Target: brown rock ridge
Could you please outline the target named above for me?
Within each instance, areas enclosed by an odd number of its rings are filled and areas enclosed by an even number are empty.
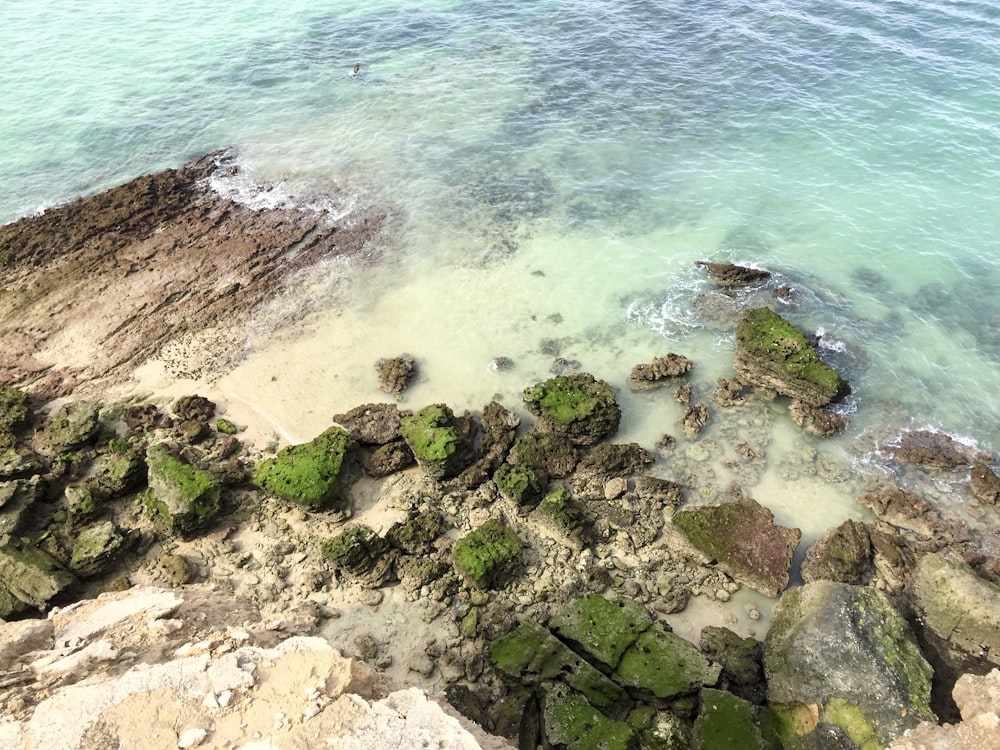
[[[137,178],[127,184],[0,227],[0,337],[6,342],[0,357],[0,383],[27,386],[39,399],[65,395],[87,381],[121,382],[136,366],[161,352],[168,341],[190,337],[204,348],[201,372],[180,374],[206,375],[204,369],[232,364],[242,349],[246,333],[234,334],[249,321],[256,306],[278,294],[282,280],[326,257],[357,254],[382,226],[385,216],[373,210],[338,218],[319,209],[288,206],[254,209],[216,192],[208,183],[213,176],[225,179],[237,174],[231,150],[205,155],[181,167]]]

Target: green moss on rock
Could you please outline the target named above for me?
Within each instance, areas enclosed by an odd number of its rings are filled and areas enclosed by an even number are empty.
[[[535,470],[528,466],[504,464],[499,467],[494,476],[494,480],[498,489],[503,496],[519,505],[534,505],[538,500],[544,488],[541,480]]]
[[[771,742],[766,741],[756,721],[755,710],[752,704],[728,692],[704,687],[701,692],[701,709],[694,725],[691,748],[695,750],[768,750],[777,746]]]
[[[30,411],[30,404],[27,394],[13,387],[1,387],[0,392],[0,450],[6,450],[12,448],[16,443],[14,432],[27,421]]]
[[[399,433],[407,443],[421,468],[436,481],[457,475],[468,465],[472,457],[471,446],[465,438],[456,428],[454,413],[446,404],[435,404],[426,407],[414,414],[401,419]]]
[[[44,609],[52,598],[75,582],[75,576],[52,557],[31,544],[23,543],[0,545],[0,586],[6,589],[14,597],[26,605],[39,609]]]
[[[613,676],[620,684],[649,693],[660,699],[672,698],[696,692],[705,683],[713,684],[718,675],[718,668],[713,669],[695,646],[675,635],[654,627],[642,632],[632,645],[623,653]]]
[[[381,585],[392,577],[395,555],[390,553],[391,547],[390,542],[368,527],[358,526],[347,530],[322,544],[324,556],[332,563],[336,570],[375,586]]]
[[[452,561],[457,572],[471,584],[482,589],[499,587],[514,572],[520,561],[522,545],[515,532],[499,520],[491,519],[477,529],[456,542],[452,551]]]
[[[212,519],[218,510],[221,489],[216,479],[209,473],[192,466],[175,457],[161,444],[153,446],[147,451],[149,490],[146,496],[147,506],[152,514],[174,531],[184,534],[202,527]]]
[[[355,443],[341,427],[335,426],[328,429],[308,443],[284,447],[275,458],[262,461],[255,470],[253,480],[257,486],[283,499],[298,503],[312,509],[341,509],[347,505],[349,489],[345,470],[353,454]]]
[[[410,555],[421,555],[430,553],[436,540],[441,534],[445,527],[445,518],[438,512],[432,511],[415,514],[405,521],[394,524],[386,534],[387,541],[393,546]]]
[[[216,419],[215,427],[218,432],[228,435],[234,435],[238,433],[239,429],[234,423],[227,419],[223,418]]]
[[[33,442],[38,451],[47,455],[57,455],[80,448],[93,442],[100,430],[99,407],[96,403],[80,401],[65,403],[56,410],[39,431],[35,433]]]
[[[79,576],[88,577],[99,574],[117,559],[124,550],[126,540],[114,523],[108,521],[83,528],[77,536],[73,544],[72,556],[69,565]]]
[[[577,445],[591,445],[617,431],[621,415],[614,393],[609,384],[586,373],[556,377],[524,389],[524,403],[531,413],[537,417],[536,428],[539,432],[549,432],[566,436]]]
[[[653,618],[640,603],[630,600],[610,601],[601,596],[591,596],[573,600],[561,609],[550,621],[549,626],[559,637],[590,657],[612,669],[618,666],[623,654],[641,635],[653,625]]]
[[[610,719],[591,705],[585,697],[564,685],[555,685],[546,694],[543,709],[543,724],[546,739],[551,746],[576,750],[627,750],[635,747],[635,732],[627,723]]]

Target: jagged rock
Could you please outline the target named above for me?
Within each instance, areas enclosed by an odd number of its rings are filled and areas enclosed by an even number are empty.
[[[13,387],[0,387],[0,452],[8,450],[16,444],[16,431],[27,422],[30,415],[30,402],[26,393]]]
[[[716,388],[713,390],[712,399],[716,405],[725,407],[743,405],[747,403],[749,399],[745,393],[746,387],[738,378],[725,378],[721,377],[717,379]]]
[[[702,403],[696,403],[687,407],[681,421],[681,425],[684,432],[690,439],[696,438],[701,432],[707,423],[710,415],[707,406]]]
[[[747,267],[726,262],[718,263],[698,261],[695,266],[706,269],[715,283],[725,288],[741,288],[762,282],[770,278],[771,274],[766,270]]]
[[[573,476],[572,485],[575,494],[583,498],[599,498],[605,495],[604,486],[610,479],[632,475],[655,461],[653,455],[636,443],[622,444],[602,443],[593,447],[579,464]]]
[[[654,626],[641,633],[632,645],[626,649],[613,673],[615,680],[625,686],[660,699],[669,699],[695,693],[704,685],[716,684],[720,669],[710,664],[694,645],[676,635]]]
[[[973,461],[973,452],[946,433],[928,430],[906,431],[899,436],[898,444],[888,446],[894,458],[899,462],[945,470],[953,470],[969,467]]]
[[[994,506],[1000,505],[1000,478],[993,471],[985,461],[980,460],[975,462],[971,470],[969,488],[972,494],[981,501]]]
[[[44,499],[47,485],[40,476],[32,476],[31,478],[0,482],[0,543],[24,530],[34,510],[37,502]]]
[[[457,572],[472,585],[481,589],[501,586],[516,569],[520,561],[522,545],[515,532],[499,520],[492,519],[456,542],[452,550],[452,560]]]
[[[465,425],[460,422],[449,407],[443,404],[435,404],[426,407],[414,414],[401,419],[400,434],[409,446],[422,470],[431,478],[438,481],[458,475],[471,463],[475,456]]]
[[[801,537],[801,531],[775,525],[773,514],[750,497],[733,502],[727,502],[717,506],[707,506],[684,509],[673,514],[673,523],[696,549],[718,563],[719,567],[738,581],[768,596],[778,596],[787,584],[794,551]]]
[[[701,632],[699,648],[710,660],[720,665],[722,669],[718,686],[756,705],[764,705],[767,695],[767,686],[764,678],[763,657],[763,644],[750,636],[745,638],[726,628],[715,626],[705,626]]]
[[[216,479],[209,473],[187,464],[169,453],[164,445],[160,444],[148,448],[147,455],[149,490],[146,501],[151,513],[162,521],[169,529],[184,534],[205,526],[216,514],[219,506],[220,488]]]
[[[573,550],[580,551],[584,548],[587,535],[585,524],[586,520],[583,511],[574,501],[568,489],[560,487],[545,496],[531,514],[531,518],[537,526],[539,533]]]
[[[816,407],[821,407],[845,397],[850,391],[849,386],[833,368],[821,361],[816,351],[803,333],[768,308],[757,308],[744,313],[737,327],[737,346],[733,367],[738,376],[755,387],[773,391]]]
[[[536,417],[535,430],[544,433],[552,433],[567,437],[576,445],[592,445],[612,435],[617,431],[621,417],[621,412],[612,389],[604,380],[596,380],[591,374],[582,373],[575,375],[556,377],[525,389],[524,402],[529,411]]]
[[[116,498],[138,488],[146,481],[146,463],[137,451],[127,448],[121,451],[110,451],[100,456],[93,474],[86,482],[86,487],[93,493],[104,498]]]
[[[642,502],[660,508],[677,508],[684,502],[682,486],[669,480],[643,475],[635,477],[634,495]]]
[[[511,449],[509,460],[513,465],[530,467],[543,476],[556,479],[568,477],[575,469],[580,459],[578,451],[568,437],[549,433],[539,433],[529,432],[518,437]]]
[[[428,511],[416,515],[404,521],[392,525],[386,534],[386,540],[393,546],[410,555],[423,555],[431,552],[435,541],[445,529],[445,519],[441,514],[435,511]]]
[[[547,746],[561,750],[600,750],[604,748],[629,748],[633,743],[634,731],[627,723],[609,718],[593,707],[584,696],[565,685],[557,684],[546,691],[543,709],[543,725]]]
[[[545,480],[531,467],[522,465],[503,464],[495,473],[494,480],[501,495],[521,506],[533,506],[538,502],[545,488]]]
[[[882,520],[894,526],[914,533],[926,539],[933,540],[941,545],[967,540],[969,536],[968,530],[957,520],[948,520],[930,503],[912,492],[896,487],[886,487],[863,494],[857,501],[869,508]]]
[[[36,547],[23,543],[10,543],[0,546],[0,585],[8,591],[17,599],[25,604],[43,611],[51,599],[74,583],[77,579],[53,558]]]
[[[819,580],[787,591],[781,598],[765,641],[764,661],[771,705],[788,732],[794,735],[808,735],[821,723],[837,726],[858,747],[884,746],[893,738],[923,720],[935,720],[929,704],[932,670],[914,643],[906,622],[881,593],[871,588]]]
[[[411,412],[399,410],[398,405],[389,403],[370,403],[356,407],[345,413],[334,415],[332,421],[343,428],[354,440],[363,445],[386,445],[399,438],[399,431],[402,416],[408,416]]]
[[[216,408],[215,403],[204,397],[196,395],[190,395],[179,398],[172,406],[173,413],[182,421],[192,421],[207,425],[215,414]]]
[[[479,446],[479,456],[472,465],[463,471],[453,482],[463,489],[473,489],[483,484],[494,474],[507,458],[516,438],[516,429],[520,423],[520,417],[498,402],[494,401],[487,404],[482,411],[481,423],[482,433]]]
[[[789,412],[794,423],[803,429],[806,433],[815,437],[824,438],[833,436],[842,433],[850,424],[847,418],[829,409],[814,407],[800,400],[793,400],[789,406]]]
[[[157,426],[161,421],[163,416],[158,408],[152,404],[137,404],[126,407],[123,412],[122,418],[127,427],[132,431],[144,432]]]
[[[115,561],[125,550],[126,539],[115,524],[109,520],[81,529],[74,540],[72,554],[69,567],[80,576],[85,578],[99,574]]]
[[[39,430],[34,433],[33,444],[35,449],[44,455],[52,456],[87,445],[94,439],[100,428],[98,404],[84,401],[68,402],[58,408]]]
[[[690,405],[694,392],[692,383],[686,383],[676,387],[674,391],[673,397],[676,402],[683,405]]]
[[[405,441],[400,438],[379,446],[369,453],[362,454],[361,463],[366,473],[373,477],[384,477],[398,472],[412,465],[416,462],[414,455]]]
[[[863,523],[849,519],[839,526],[828,531],[808,549],[801,567],[801,575],[804,581],[827,580],[851,584],[865,584],[873,571],[873,548],[867,527]]]
[[[694,362],[683,356],[673,353],[669,353],[661,357],[654,358],[652,362],[647,364],[638,364],[633,367],[628,380],[631,391],[643,391],[657,388],[663,385],[665,381],[686,375],[694,368]]]
[[[324,542],[322,546],[324,555],[337,570],[374,587],[381,586],[393,576],[393,566],[396,555],[391,554],[391,544],[389,540],[380,536],[372,529],[362,526],[348,529],[337,536]]]
[[[45,469],[44,463],[38,455],[28,449],[9,449],[0,451],[0,480],[29,478],[33,475],[43,473]]]
[[[936,723],[923,722],[892,742],[888,750],[978,750],[1000,747],[1000,670],[994,669],[986,676],[964,675],[954,684],[953,697],[961,713],[962,722],[940,726]]]
[[[749,702],[727,691],[708,688],[702,688],[700,695],[700,708],[698,716],[694,723],[691,745],[692,750],[719,750],[726,748],[745,750],[771,750],[775,747],[777,738],[773,732],[762,730],[759,709]]]
[[[416,375],[416,360],[408,354],[404,354],[397,357],[380,359],[376,362],[375,367],[378,377],[378,388],[384,392],[396,395],[402,393]]]
[[[283,448],[274,458],[263,461],[257,466],[253,476],[254,484],[281,498],[315,509],[343,509],[349,502],[349,489],[352,477],[351,465],[354,460],[355,443],[341,427],[335,426],[326,430],[310,442]]]
[[[549,626],[559,638],[580,652],[610,669],[617,667],[626,650],[635,643],[641,634],[653,626],[653,618],[645,608],[637,602],[626,599],[613,602],[602,596],[590,596],[572,600],[563,607],[550,619]]]

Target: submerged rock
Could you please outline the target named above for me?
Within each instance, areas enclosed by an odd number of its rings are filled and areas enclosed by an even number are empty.
[[[308,443],[284,447],[274,458],[263,461],[257,466],[253,476],[254,484],[281,498],[315,509],[343,509],[349,503],[350,468],[355,444],[348,434],[338,425],[328,429]]]
[[[703,403],[699,402],[688,406],[681,420],[681,427],[688,438],[693,439],[697,437],[707,424],[710,415],[707,406]]]
[[[899,462],[945,470],[954,470],[970,466],[973,459],[973,451],[946,433],[929,430],[906,431],[899,436],[898,443],[888,447],[894,458]]]
[[[717,506],[704,506],[680,510],[673,515],[673,522],[694,547],[718,563],[719,567],[738,581],[768,596],[778,596],[788,583],[793,554],[801,537],[801,530],[774,525],[774,515],[750,497],[733,502],[727,502]]]
[[[969,488],[972,494],[981,501],[994,506],[1000,505],[1000,479],[985,461],[980,460],[975,462],[971,470]]]
[[[672,352],[663,356],[654,358],[651,363],[634,365],[628,380],[631,391],[643,391],[660,387],[666,381],[686,375],[694,368],[694,362],[683,356]]]
[[[789,406],[789,412],[794,423],[803,429],[806,433],[819,438],[831,437],[842,433],[849,425],[849,420],[841,415],[827,408],[820,408],[812,406],[800,400],[793,400]]]
[[[771,390],[814,407],[821,407],[845,397],[850,391],[849,386],[835,370],[821,360],[804,333],[767,308],[758,308],[745,312],[737,327],[737,347],[733,366],[738,376],[755,387]]]
[[[826,581],[819,581],[788,590],[782,597],[765,641],[764,660],[771,704],[792,741],[796,735],[808,735],[821,724],[837,726],[857,747],[883,747],[892,739],[923,720],[935,720],[930,704],[932,670],[917,648],[905,620],[882,594],[871,588]]]
[[[376,362],[375,367],[378,377],[378,388],[387,393],[396,395],[402,393],[416,375],[416,360],[408,354],[404,354],[397,357],[380,359]]]
[[[762,269],[757,269],[738,265],[726,262],[718,263],[698,261],[695,266],[706,269],[713,280],[720,286],[731,288],[741,288],[765,281],[771,276],[770,272]]]
[[[539,432],[566,436],[576,445],[592,445],[616,432],[621,418],[621,412],[613,391],[609,384],[586,373],[556,377],[525,389],[524,402],[529,411],[537,418],[535,428]]]

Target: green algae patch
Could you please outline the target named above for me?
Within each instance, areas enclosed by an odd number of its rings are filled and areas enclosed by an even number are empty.
[[[747,701],[725,691],[703,688],[701,692],[701,709],[693,727],[692,750],[765,750],[778,747],[774,742],[766,741],[756,721],[754,706]]]
[[[885,741],[880,741],[872,723],[862,710],[840,697],[834,697],[826,705],[821,718],[825,722],[840,727],[851,741],[861,750],[881,750],[885,745]]]
[[[500,466],[494,474],[494,480],[500,493],[506,498],[515,502],[519,505],[533,505],[538,502],[543,490],[542,482],[535,470],[528,466],[518,465],[516,466],[508,463]]]
[[[234,435],[238,433],[239,429],[234,423],[227,419],[223,418],[216,419],[215,427],[218,432],[228,435]]]
[[[584,548],[585,525],[586,519],[583,511],[574,501],[567,487],[560,487],[544,497],[537,507],[531,514],[532,519],[537,523],[539,532],[565,546],[578,551]]]
[[[515,532],[499,520],[491,519],[474,531],[458,540],[452,549],[452,561],[457,572],[469,583],[481,589],[492,588],[502,585],[515,570],[520,561],[522,545]]]
[[[589,703],[600,708],[611,709],[619,708],[630,703],[627,693],[618,685],[578,655],[546,629],[531,623],[523,623],[511,633],[495,642],[490,651],[490,660],[502,672],[527,684],[536,685],[556,680],[562,680],[568,685],[585,696]]]
[[[687,695],[695,692],[705,683],[714,683],[719,671],[711,667],[705,658],[694,645],[675,635],[654,627],[643,632],[623,654],[612,676],[620,684],[649,693],[658,698],[664,699]]]
[[[30,409],[30,403],[27,393],[12,387],[1,387],[0,392],[0,450],[6,450],[12,448],[16,442],[14,432],[28,420]]]
[[[627,723],[610,719],[592,706],[585,697],[564,685],[554,685],[546,694],[543,709],[543,724],[546,738],[550,746],[572,748],[576,750],[628,750],[635,747],[635,732]]]
[[[153,516],[160,519],[169,529],[183,534],[205,526],[218,511],[220,495],[219,483],[210,473],[192,466],[171,455],[163,445],[153,445],[147,452],[149,490],[146,495],[146,504]]]
[[[422,409],[416,413],[401,419],[399,433],[408,445],[421,468],[433,479],[439,480],[458,475],[471,459],[471,447],[466,439],[456,429],[454,414],[448,406],[443,404],[433,404]]]
[[[617,431],[621,415],[614,393],[609,384],[586,373],[556,377],[525,389],[523,399],[528,410],[537,417],[536,429],[541,432],[547,432],[564,435],[578,445],[591,445]]]
[[[804,333],[769,308],[758,308],[745,312],[737,327],[737,354],[733,365],[737,373],[753,384],[774,390],[779,393],[817,407],[822,407],[847,395],[850,391],[849,386],[834,369],[822,361]]]
[[[308,443],[284,447],[274,458],[263,461],[257,466],[253,476],[254,484],[283,499],[303,505],[311,509],[342,509],[348,502],[348,483],[345,479],[346,467],[356,444],[339,425],[328,429]]]
[[[436,511],[430,511],[417,514],[403,521],[392,525],[386,534],[386,540],[393,546],[410,555],[423,555],[431,552],[435,541],[440,535],[444,529],[446,524],[444,517]]]
[[[610,601],[601,596],[591,596],[574,600],[562,608],[550,621],[549,626],[563,640],[577,647],[587,655],[613,669],[618,666],[623,654],[641,635],[653,625],[653,619],[642,605],[632,600]]]
[[[112,521],[106,521],[81,529],[74,542],[69,567],[83,578],[98,575],[118,559],[125,550],[126,539]]]

